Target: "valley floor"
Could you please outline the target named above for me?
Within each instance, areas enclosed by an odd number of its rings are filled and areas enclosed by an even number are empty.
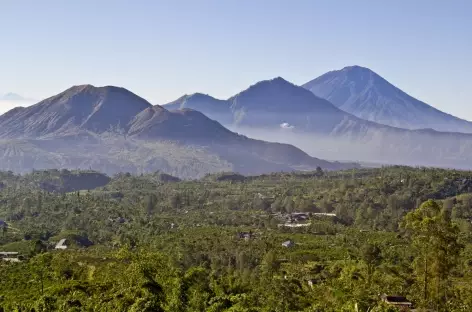
[[[391,167],[333,172],[316,172],[245,177],[233,173],[209,175],[194,181],[180,181],[157,174],[137,176],[121,174],[107,180],[97,173],[39,171],[28,175],[1,174],[0,209],[0,275],[0,311],[334,311],[395,311],[392,301],[383,302],[381,295],[400,296],[417,308],[428,308],[434,311],[471,311],[472,276],[470,268],[472,260],[472,173],[437,169]],[[86,188],[99,178],[94,189]]]

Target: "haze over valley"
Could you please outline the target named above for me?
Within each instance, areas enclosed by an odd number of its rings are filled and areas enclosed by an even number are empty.
[[[346,112],[332,103],[313,94],[307,86],[299,87],[279,77],[257,83],[227,100],[218,100],[208,95],[196,94],[183,97],[163,107],[171,109],[191,108],[199,110],[236,132],[255,138],[292,144],[313,155],[326,159],[337,159],[385,164],[402,164],[418,166],[434,166],[465,169],[470,169],[472,162],[472,135],[466,132],[471,129],[472,123],[441,112],[423,103],[418,106],[406,106],[403,97],[396,102],[394,97],[389,92],[393,89],[399,94],[406,95],[366,68],[355,66],[347,67],[344,71],[359,71],[367,75],[367,80],[372,74],[376,81],[367,82],[375,88],[376,98],[391,98],[364,108],[363,112]],[[372,116],[383,116],[388,119],[382,123],[360,118],[366,111],[370,111]],[[351,97],[360,97],[369,92],[362,88],[352,88]],[[396,111],[395,115],[384,115],[385,110]],[[388,125],[400,124],[411,126],[403,128]],[[433,129],[450,129],[448,133]],[[413,126],[413,120],[418,120],[418,126]],[[382,93],[386,85],[387,93]],[[421,119],[413,117],[421,114]]]
[[[275,171],[312,170],[317,167],[329,170],[356,167],[359,162],[376,163],[380,165],[395,164],[472,169],[472,123],[442,112],[408,95],[369,69],[358,66],[350,66],[338,71],[331,71],[299,87],[281,77],[258,82],[226,100],[219,99],[200,93],[185,95],[163,106],[154,105],[124,88],[110,86],[100,87],[89,85],[74,86],[34,105],[17,106],[0,116],[0,145],[1,169],[27,173],[33,169],[61,168],[78,169],[93,169],[112,174],[125,171],[136,173],[160,171],[183,178],[197,178],[211,172],[234,171],[246,174],[257,174]],[[28,102],[16,94],[7,94],[4,98],[17,104]]]
[[[57,95],[51,97],[31,106],[15,108],[0,116],[0,145],[1,169],[17,172],[28,172],[34,169],[66,168],[71,169],[92,169],[111,174],[122,172],[141,173],[160,171],[184,178],[197,178],[209,173],[223,171],[233,171],[245,174],[257,174],[278,171],[313,170],[319,166],[327,170],[358,167],[358,165],[324,161],[310,156],[289,144],[271,143],[252,139],[234,133],[197,111],[188,109],[170,111],[158,105],[153,106],[142,98],[123,88],[113,87],[96,87],[89,85],[73,86]]]

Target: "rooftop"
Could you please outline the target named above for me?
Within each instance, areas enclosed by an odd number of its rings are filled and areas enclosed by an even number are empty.
[[[1,257],[2,256],[6,256],[17,255],[20,253],[16,252],[0,252]]]
[[[406,297],[402,296],[389,296],[385,294],[383,296],[382,294],[382,299],[387,303],[394,305],[412,305],[412,304]]]

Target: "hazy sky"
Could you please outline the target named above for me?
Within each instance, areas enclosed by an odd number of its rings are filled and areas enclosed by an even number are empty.
[[[201,92],[222,98],[228,97],[258,81],[280,76],[299,85],[330,70],[354,64],[369,67],[408,93],[442,110],[472,120],[472,107],[469,92],[472,67],[472,1],[468,0],[381,0],[324,0],[165,0],[87,0],[73,1],[51,0],[0,0],[0,93],[15,92],[25,96],[40,99],[59,92],[75,84],[116,85],[125,87],[156,104],[166,103],[186,93]]]

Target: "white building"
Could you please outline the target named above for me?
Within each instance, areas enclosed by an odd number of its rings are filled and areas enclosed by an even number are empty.
[[[67,239],[62,239],[56,244],[55,249],[67,249],[66,240]]]
[[[292,247],[296,244],[291,240],[289,240],[284,242],[283,241],[282,246],[287,248]]]

